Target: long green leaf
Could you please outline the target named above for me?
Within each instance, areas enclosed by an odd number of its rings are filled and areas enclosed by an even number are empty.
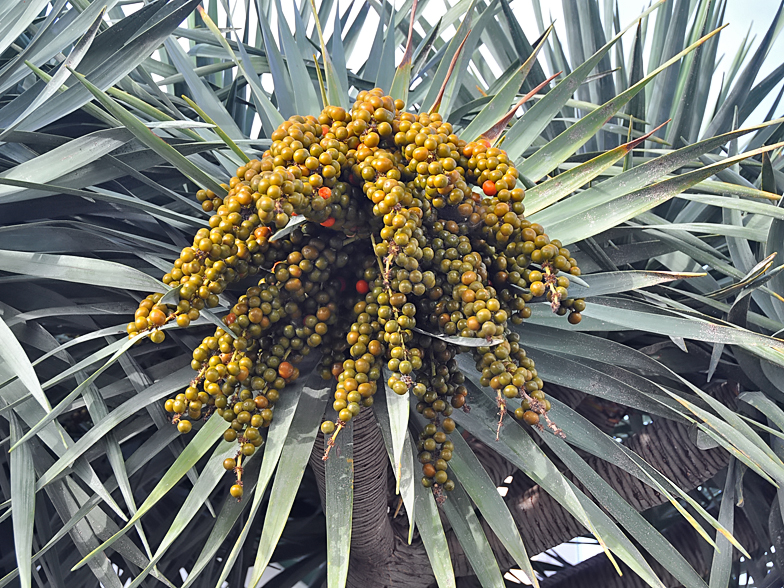
[[[189,572],[187,580],[183,583],[182,588],[187,588],[199,580],[204,569],[213,562],[218,549],[224,546],[227,538],[240,516],[250,504],[249,500],[238,501],[227,493],[226,499],[217,517],[210,534],[205,541],[198,558]],[[254,496],[259,472],[260,459],[253,459],[243,473],[243,482],[244,496]]]
[[[612,294],[649,287],[655,285],[683,279],[705,276],[705,273],[627,270],[584,275],[580,277],[587,283],[588,287],[577,284],[569,287],[569,296],[573,298],[584,298]]]
[[[537,222],[549,227],[560,218],[576,216],[638,189],[672,171],[689,163],[700,155],[717,148],[733,139],[767,126],[773,123],[764,123],[758,127],[750,127],[699,142],[655,158],[604,181],[584,191],[574,198],[553,205],[531,217],[532,221]]]
[[[763,413],[769,419],[784,432],[784,411],[777,404],[767,397],[761,392],[744,392],[739,397],[739,399],[753,406]]]
[[[404,432],[400,461],[395,458],[390,409],[387,405],[387,394],[378,394],[374,406],[378,407],[374,410],[374,414],[381,430],[387,452],[396,477],[396,488],[404,504],[409,523],[408,544],[412,543],[415,519],[415,494],[414,487],[418,482],[415,471],[410,438],[407,426]],[[400,477],[398,478],[398,465],[400,464]]]
[[[347,97],[341,86],[338,75],[327,50],[315,2],[311,0],[310,4],[315,20],[316,30],[318,34],[321,50],[321,58],[324,64],[326,83],[327,99],[329,104],[343,107],[347,107]]]
[[[296,494],[295,489],[299,487],[324,411],[329,389],[325,384],[317,370],[304,388],[284,445],[286,459],[279,464],[271,492],[269,504],[263,527],[252,575],[248,584],[249,588],[256,588],[284,529]]]
[[[709,577],[710,581],[709,588],[721,588],[729,585],[733,558],[733,550],[728,539],[721,534],[717,534],[716,541],[717,547],[713,555]],[[734,524],[735,494],[735,474],[736,460],[731,459],[726,472],[726,477],[719,514],[719,522],[732,533]]]
[[[737,327],[708,321],[707,318],[689,318],[661,312],[655,307],[618,299],[604,298],[595,298],[584,313],[609,323],[621,325],[629,329],[635,329],[672,336],[695,339],[713,343],[717,342],[738,345],[753,351],[768,348],[784,357],[784,342]],[[778,363],[782,364],[783,358]]]
[[[391,88],[393,82],[395,69],[394,65],[396,44],[395,37],[395,29],[394,25],[395,11],[391,9],[390,19],[386,31],[379,64],[376,75],[375,82],[375,86],[381,88],[386,92]]]
[[[4,320],[0,316],[0,356],[6,363],[12,372],[16,375],[36,401],[40,404],[47,413],[51,412],[51,406],[45,394],[35,371],[27,355],[16,337]]]
[[[104,260],[70,256],[0,250],[0,270],[29,276],[87,284],[95,286],[149,292],[162,292],[167,288],[161,282],[134,268],[121,264]]]
[[[156,401],[180,387],[187,385],[191,374],[184,370],[180,370],[158,382],[146,390],[145,393],[127,401],[114,410],[104,419],[93,427],[75,443],[60,455],[58,459],[46,473],[39,477],[38,489],[44,487],[47,483],[56,479],[58,475],[68,467],[80,456],[103,437],[106,433],[128,418],[128,416],[150,403]],[[45,428],[48,420],[44,422],[39,421],[19,442],[17,446],[21,447],[30,436]],[[71,404],[69,399],[68,404],[61,402],[58,407]]]
[[[254,493],[249,515],[224,564],[218,584],[219,586],[228,575],[243,547],[245,541],[251,529],[269,483],[277,466],[286,441],[291,430],[293,419],[298,412],[298,408],[304,387],[318,387],[320,375],[313,372],[315,358],[311,358],[307,364],[301,366],[301,371],[308,375],[303,377],[299,385],[294,386],[283,395],[275,405],[275,417],[270,427],[265,446],[264,454],[258,479],[257,489]]]
[[[73,569],[78,569],[89,559],[100,553],[110,546],[129,530],[133,525],[137,521],[163,498],[215,443],[221,430],[225,428],[225,420],[216,413],[204,424],[150,493],[126,526],[76,564]]]
[[[296,87],[298,91],[294,92],[295,101],[298,114],[303,115],[309,114],[316,115],[320,111],[318,96],[312,82],[302,54],[290,30],[286,19],[281,17],[283,13],[280,0],[275,0],[278,19],[279,39],[281,40],[292,82],[292,87]]]
[[[472,506],[469,498],[459,481],[455,481],[455,487],[443,504],[442,508],[476,575],[483,588],[504,588],[505,584],[494,555]],[[486,492],[493,492],[492,486],[486,490]]]
[[[282,116],[287,119],[297,113],[297,100],[290,72],[275,42],[268,18],[264,15],[260,0],[256,0],[255,5],[266,53],[274,83],[274,91],[278,108]]]
[[[620,39],[626,31],[637,23],[637,19],[625,28],[587,60],[568,75],[554,88],[547,93],[548,99],[539,101],[518,119],[505,136],[504,148],[512,161],[518,159],[534,142],[580,86],[601,60]],[[660,1],[653,4],[644,14],[647,14],[659,8],[664,2]]]
[[[24,120],[27,115],[54,95],[59,89],[62,84],[69,75],[68,67],[76,68],[90,47],[104,16],[105,8],[103,8],[90,27],[84,35],[74,47],[66,59],[59,67],[57,72],[45,88],[43,92],[36,97],[29,105],[22,114],[18,116],[14,122],[6,127],[4,131],[0,134],[0,140],[5,139],[11,131],[17,127],[20,121]]]
[[[402,476],[402,459],[404,442],[407,435],[410,407],[409,409],[409,393],[407,392],[403,395],[399,395],[394,392],[386,382],[389,378],[388,370],[384,370],[385,386],[385,402],[389,420],[393,453],[393,465],[396,482],[396,493],[400,493],[400,484]]]
[[[218,445],[206,464],[199,477],[180,508],[150,562],[135,578],[128,588],[137,588],[162,558],[174,542],[183,534],[189,523],[193,521],[195,512],[202,506],[220,480],[227,473],[222,464],[225,458],[234,457],[237,451],[237,446],[233,443],[223,442]],[[247,459],[242,466],[247,467]]]
[[[733,157],[692,172],[685,173],[624,195],[610,202],[596,206],[589,211],[575,215],[554,223],[548,227],[549,232],[566,245],[598,234],[657,206],[721,170],[749,157],[781,147],[784,143],[779,143]]]
[[[732,426],[720,418],[684,399],[679,397],[678,401],[700,419],[705,424],[701,426],[702,430],[718,441],[724,447],[730,449],[729,444],[736,456],[764,478],[775,485],[784,486],[784,468],[779,458],[773,459],[742,431],[738,431]]]
[[[128,130],[112,128],[94,132],[75,139],[45,153],[22,163],[2,173],[0,177],[15,180],[30,181],[40,183],[46,183],[78,170],[90,163],[125,145],[132,137]],[[0,190],[0,202],[13,202],[10,197],[20,191],[11,186],[2,186]]]
[[[411,83],[411,79],[413,50],[413,40],[414,26],[416,21],[417,15],[418,0],[413,0],[410,19],[408,35],[406,45],[403,56],[395,71],[394,77],[391,85],[390,94],[393,98],[403,100],[404,104],[408,102],[408,94]]]
[[[109,88],[124,78],[157,48],[163,41],[194,8],[199,0],[179,0],[166,4],[151,4],[154,10],[151,14],[139,9],[143,20],[135,22],[135,27],[128,21],[125,39],[132,38],[124,43],[118,34],[119,45],[112,35],[112,28],[97,37],[92,46],[93,51],[89,52],[82,61],[81,67],[88,72],[92,83],[99,88]],[[57,99],[48,102],[27,118],[20,126],[23,130],[36,130],[61,118],[86,104],[91,100],[89,91],[80,85],[75,85]],[[101,46],[105,47],[103,55],[98,58],[97,54]],[[117,24],[122,26],[128,19],[133,20],[131,16]],[[5,110],[0,111],[0,121]],[[62,46],[57,46],[57,52],[61,51]],[[1,121],[0,126],[4,126],[6,121]]]
[[[526,193],[526,210],[529,214],[533,214],[559,201],[570,194],[578,188],[590,182],[608,168],[624,157],[657,130],[653,129],[650,133],[614,148],[592,159],[529,189]]]
[[[20,578],[20,584],[22,588],[30,588],[32,584],[31,576],[32,570],[32,546],[34,531],[35,495],[35,477],[33,448],[29,445],[25,445],[19,452],[12,452],[10,457],[11,491],[14,547]],[[21,424],[15,414],[11,413],[10,417],[11,437],[12,443],[22,437],[22,429]]]
[[[527,158],[519,168],[520,174],[532,180],[536,181],[554,169],[591,138],[603,126],[606,121],[625,105],[641,90],[660,73],[700,46],[722,29],[718,28],[674,56],[627,90],[616,96],[596,110],[583,117],[579,122],[572,126],[531,156]]]
[[[532,69],[537,62],[537,58],[540,50],[546,44],[548,36],[553,27],[549,27],[534,50],[522,65],[499,91],[494,95],[492,99],[471,121],[460,133],[461,138],[470,141],[474,140],[497,123],[507,112],[515,97]]]
[[[219,195],[224,195],[228,192],[213,179],[175,149],[147,128],[140,120],[86,79],[83,75],[71,70],[76,77],[99,102],[114,116],[124,124],[126,128],[132,132],[137,139],[173,165],[196,184],[211,190]]]
[[[327,524],[327,588],[344,588],[348,574],[352,529],[354,471],[353,448],[353,422],[349,422],[340,433],[325,464],[325,513]],[[325,444],[329,436],[325,435]]]
[[[621,496],[563,440],[549,432],[539,435],[591,494],[650,554],[672,574],[690,588],[705,588],[704,581],[670,543],[639,513]]]
[[[436,579],[439,588],[456,588],[456,582],[450,556],[448,545],[441,521],[438,508],[432,493],[429,489],[424,488],[421,483],[414,484],[415,492],[415,518],[417,527]],[[412,441],[412,451],[415,446]]]
[[[458,423],[482,441],[493,446],[496,451],[527,474],[595,535],[606,549],[610,549],[648,583],[652,586],[663,586],[638,551],[605,513],[564,477],[550,460],[514,420],[510,419],[497,431],[497,406],[482,392],[477,390],[468,400],[471,407],[471,413],[455,411],[452,416]],[[496,434],[500,442],[496,442]]]
[[[681,501],[685,502],[707,522],[725,536],[731,537],[730,533],[693,498],[630,449],[614,440],[587,419],[556,399],[551,399],[552,409],[551,418],[569,433],[567,442],[599,458],[612,463],[661,493],[710,545],[716,546],[700,523],[681,505]],[[695,571],[682,556],[673,560],[674,568],[672,572],[683,584],[690,583]],[[732,539],[733,543],[742,549],[736,540]]]
[[[485,520],[521,569],[537,588],[539,583],[528,556],[518,529],[504,500],[495,489],[493,482],[470,447],[461,435],[451,435],[450,438],[455,446],[449,465],[460,483],[476,505]]]
[[[477,0],[470,0],[470,5],[464,13],[464,16],[454,35],[447,45],[446,52],[443,54],[438,67],[433,75],[425,97],[422,102],[422,106],[421,111],[428,112],[438,103],[440,91],[447,78],[451,63],[464,42],[471,24],[472,17]],[[459,2],[456,6],[464,4]]]
[[[260,116],[266,116],[270,123],[275,128],[284,122],[284,118],[271,102],[262,88],[257,74],[253,70],[249,58],[244,50],[244,45],[240,43],[239,46],[242,56],[241,60],[237,58],[228,42],[215,24],[200,6],[199,11],[205,23],[235,63],[246,80],[251,90],[251,94],[257,106],[257,109]],[[269,129],[270,135],[274,129]]]

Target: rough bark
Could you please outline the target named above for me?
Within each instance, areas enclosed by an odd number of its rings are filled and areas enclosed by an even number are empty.
[[[364,411],[355,421],[354,439],[355,480],[352,542],[348,586],[358,588],[404,586],[415,588],[430,586],[435,581],[423,546],[416,536],[410,547],[405,540],[407,525],[404,517],[392,518],[397,506],[397,498],[388,501],[389,462],[380,431],[371,411]],[[688,491],[710,479],[727,464],[729,456],[723,449],[700,450],[692,441],[685,425],[660,418],[630,440],[628,446],[683,489]],[[538,486],[529,487],[523,491],[513,482],[506,499],[530,555],[542,552],[587,532],[572,516]],[[636,478],[609,463],[597,458],[588,458],[588,463],[634,508],[641,511],[664,502],[665,498]],[[468,576],[473,573],[454,534],[445,527],[456,576]],[[503,570],[517,566],[495,536],[483,522],[488,539]],[[320,435],[311,458],[311,465],[315,470],[323,502],[324,494],[323,446]],[[493,480],[500,484],[509,474],[509,464],[489,457],[483,462]],[[480,445],[476,448],[482,459],[489,452]]]

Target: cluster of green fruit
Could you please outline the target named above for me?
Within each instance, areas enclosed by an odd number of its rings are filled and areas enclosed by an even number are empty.
[[[418,445],[424,485],[439,493],[455,486],[446,473],[454,445],[446,437],[456,428],[450,413],[465,406],[467,392],[453,356],[472,347],[482,383],[495,389],[502,418],[509,398],[523,399],[514,416],[536,426],[550,408],[534,365],[507,326],[531,316],[530,300],[543,297],[573,324],[579,323],[585,301],[568,297],[569,276],[581,273],[569,251],[524,217],[524,190],[518,186],[517,171],[505,152],[482,140],[468,143],[458,138],[437,113],[415,115],[404,110],[404,104],[376,90],[360,92],[351,111],[330,105],[318,116],[293,116],[272,134],[273,145],[263,156],[240,167],[227,186],[224,199],[205,189],[196,194],[205,211],[212,212],[208,227],[198,231],[191,246],[185,248],[164,280],[180,297],[176,304],[167,303],[159,293],[143,299],[128,330],[130,336],[146,331],[156,344],[165,338],[160,327],[172,321],[185,328],[206,308],[216,307],[229,284],[262,273],[222,320],[224,324],[193,351],[192,367],[198,374],[185,392],[167,401],[166,407],[182,433],[191,431],[191,422],[217,410],[229,425],[223,438],[240,443],[236,459],[226,459],[225,468],[238,472],[232,495],[241,496],[241,461],[262,444],[261,430],[270,424],[279,394],[298,376],[297,363],[314,348],[323,348],[322,376],[338,379],[333,404],[339,420],[322,424],[322,433],[331,435],[324,459],[342,427],[372,402],[381,376],[396,394],[414,394],[418,410],[429,422],[421,432]],[[274,235],[299,217],[308,221]]]

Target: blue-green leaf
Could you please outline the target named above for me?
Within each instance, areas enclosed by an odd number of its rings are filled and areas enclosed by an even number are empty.
[[[51,412],[51,406],[45,394],[35,371],[27,355],[18,340],[4,320],[0,316],[0,356],[6,362],[10,369],[19,379],[31,394],[47,413]]]
[[[353,421],[344,426],[335,440],[329,456],[325,463],[325,513],[327,524],[327,588],[344,588],[347,579],[351,541],[353,502],[354,468],[353,451]]]
[[[33,585],[31,579],[32,567],[32,548],[35,506],[35,477],[33,448],[28,444],[24,444],[18,451],[12,452],[10,458],[11,492],[14,548],[20,577],[21,588],[29,588]],[[22,436],[22,429],[21,424],[14,413],[10,413],[11,443],[17,442]]]

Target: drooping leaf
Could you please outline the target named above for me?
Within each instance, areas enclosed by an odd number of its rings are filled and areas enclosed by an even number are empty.
[[[11,490],[13,529],[13,539],[20,579],[21,588],[30,588],[32,584],[31,576],[32,572],[32,547],[34,532],[35,494],[35,472],[33,462],[33,450],[29,445],[25,445],[17,452],[12,452],[10,459]],[[22,437],[22,431],[21,424],[15,414],[10,413],[11,441],[13,443]]]
[[[153,133],[136,117],[92,84],[83,75],[71,70],[76,77],[99,101],[110,113],[121,121],[134,135],[139,140],[175,166],[197,184],[209,189],[220,195],[226,194],[226,190],[193,163],[182,155],[162,139]]]
[[[24,350],[14,334],[4,320],[0,316],[0,355],[12,371],[24,385],[29,392],[44,409],[48,414],[52,410],[49,401],[42,388],[37,375]]]
[[[485,520],[521,569],[532,582],[534,586],[538,587],[539,583],[528,556],[518,529],[506,504],[499,493],[494,491],[494,485],[478,459],[461,435],[452,435],[451,439],[455,447],[449,465],[464,489],[476,505]]]
[[[392,410],[387,406],[387,394],[378,394],[374,406],[378,407],[374,414],[381,430],[385,445],[396,479],[396,489],[403,503],[409,522],[408,544],[410,544],[413,538],[415,515],[415,492],[414,488],[417,482],[411,442],[407,427],[405,428],[402,446],[402,453],[399,461],[395,456],[391,420],[396,416],[391,414]],[[398,463],[400,467],[398,472]]]
[[[390,374],[388,370],[384,370],[383,374],[385,381],[385,400],[388,416],[393,454],[393,465],[396,482],[396,493],[400,494],[400,485],[403,474],[402,469],[402,458],[404,446],[404,442],[407,435],[409,418],[409,395],[408,391],[402,395],[395,393],[388,384]]]
[[[423,487],[421,483],[414,484],[415,492],[415,520],[439,588],[456,588],[456,582],[452,565],[449,549],[436,502],[431,491]],[[412,451],[415,447],[412,442]]]
[[[225,428],[225,422],[220,415],[214,414],[198,431],[183,451],[164,475],[139,508],[137,512],[130,520],[125,527],[76,564],[73,569],[77,569],[86,563],[86,561],[110,546],[123,535],[164,496],[170,491],[173,487],[215,443],[221,430]]]
[[[716,542],[717,547],[713,554],[709,578],[709,588],[719,588],[729,584],[732,564],[732,548],[728,539],[717,532]],[[735,496],[735,469],[737,465],[736,460],[731,459],[726,472],[725,486],[723,491],[719,515],[719,521],[729,532],[733,532],[734,522]]]
[[[351,543],[352,527],[354,472],[353,445],[353,422],[349,422],[335,439],[330,455],[325,464],[325,513],[327,521],[327,588],[344,588],[348,576],[349,556]]]
[[[450,494],[447,500],[443,503],[442,507],[463,550],[483,588],[503,588],[505,584],[494,555],[472,506],[470,499],[457,480],[454,489]]]
[[[320,375],[316,369],[304,387],[284,443],[280,448],[285,450],[286,458],[278,467],[271,492],[269,505],[251,577],[248,585],[253,588],[257,585],[269,561],[286,524],[295,496],[291,489],[299,487],[324,411],[329,389],[322,380]],[[274,463],[269,470],[271,475]]]

